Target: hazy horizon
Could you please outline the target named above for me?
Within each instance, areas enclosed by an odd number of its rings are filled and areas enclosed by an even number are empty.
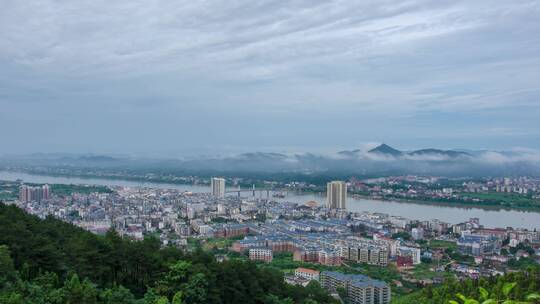
[[[2,142],[0,154],[63,153],[125,154],[158,157],[228,154],[258,151],[327,153],[355,149],[367,143],[382,142],[404,151],[425,148],[487,150],[540,149],[540,5],[538,1],[420,1],[395,4],[391,1],[351,2],[214,1],[210,2],[128,1],[54,2],[56,1],[7,1],[0,12],[0,135]]]
[[[431,146],[404,148],[383,142],[365,142],[353,147],[333,147],[326,149],[317,148],[310,150],[305,147],[281,147],[277,148],[271,147],[259,147],[252,150],[246,147],[243,149],[239,148],[208,151],[203,149],[186,149],[182,151],[173,151],[156,153],[154,152],[133,152],[135,151],[115,152],[85,151],[86,152],[54,151],[47,151],[4,153],[0,152],[0,157],[4,157],[47,156],[71,156],[75,157],[88,156],[107,156],[119,158],[136,158],[163,159],[192,159],[210,157],[236,157],[244,154],[257,153],[276,153],[291,156],[295,155],[312,154],[327,157],[333,157],[340,153],[350,151],[359,151],[365,153],[381,145],[388,145],[395,149],[405,153],[427,149],[435,149],[445,151],[453,151],[469,153],[495,152],[498,153],[516,153],[516,155],[533,155],[535,163],[540,155],[540,149],[534,149],[526,147],[512,147],[508,149],[480,149],[454,148]]]

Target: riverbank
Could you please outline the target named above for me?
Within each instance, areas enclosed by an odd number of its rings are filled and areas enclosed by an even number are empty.
[[[362,212],[381,213],[424,221],[436,219],[453,224],[461,223],[473,218],[479,218],[482,224],[488,227],[510,227],[533,229],[540,229],[540,213],[520,210],[510,210],[482,208],[476,208],[472,206],[458,206],[454,204],[449,205],[420,203],[414,201],[376,200],[369,196],[358,197],[352,194],[347,201],[347,209],[351,212]],[[134,182],[117,179],[98,179],[57,177],[0,171],[0,180],[22,180],[27,183],[74,184],[99,185],[114,187],[115,186],[172,189],[197,193],[206,193],[210,191],[209,186],[178,185],[163,183]],[[307,191],[295,192],[291,190],[285,193],[286,197],[282,198],[271,198],[279,202],[291,202],[303,204],[309,201],[316,201],[323,205],[327,199],[325,193],[320,191]],[[247,199],[251,198],[264,197],[260,192],[258,196],[252,196],[250,191],[242,196]]]
[[[394,202],[408,204],[414,204],[434,206],[452,207],[464,209],[480,209],[494,211],[498,211],[502,210],[507,211],[512,211],[533,212],[540,213],[540,201],[538,207],[522,207],[518,206],[508,207],[501,204],[486,204],[470,202],[471,203],[453,201],[452,202],[429,200],[413,199],[409,199],[397,197],[375,196],[365,194],[353,193],[349,192],[348,197],[360,199],[373,200],[389,202]],[[316,190],[294,190],[298,193],[303,194],[323,195],[326,193]]]
[[[189,178],[176,178],[152,177],[130,176],[126,175],[122,176],[98,175],[86,174],[88,175],[49,173],[34,172],[4,170],[0,172],[7,172],[14,175],[19,174],[25,174],[37,176],[71,179],[81,179],[90,181],[95,180],[124,181],[133,182],[135,186],[147,187],[168,185],[192,187],[201,188],[209,187],[209,183],[197,183],[189,182]],[[512,211],[533,212],[540,213],[540,201],[537,207],[514,205],[516,206],[507,206],[502,203],[492,202],[480,203],[476,202],[452,201],[441,201],[425,199],[410,199],[398,197],[379,196],[375,196],[364,194],[349,192],[348,196],[353,198],[371,200],[433,206],[439,206],[466,209],[480,209],[492,211]],[[299,195],[309,194],[325,196],[319,189],[290,189],[289,192],[293,192]],[[252,187],[248,185],[244,185],[245,188]]]
[[[540,206],[535,208],[527,207],[508,207],[497,205],[489,205],[469,203],[450,202],[446,202],[423,200],[414,200],[394,197],[388,198],[380,196],[373,196],[357,194],[352,194],[348,196],[355,197],[361,199],[365,199],[376,200],[401,203],[427,205],[436,206],[453,207],[465,209],[481,209],[493,211],[498,211],[502,210],[509,211],[519,211],[540,213]]]

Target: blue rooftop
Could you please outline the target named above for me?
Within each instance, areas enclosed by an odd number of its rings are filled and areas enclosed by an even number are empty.
[[[366,287],[373,286],[381,288],[388,286],[385,282],[378,280],[373,279],[367,276],[360,274],[346,274],[338,272],[332,271],[324,271],[320,274],[324,276],[329,276],[337,279],[341,281],[346,281],[350,284],[357,287]]]

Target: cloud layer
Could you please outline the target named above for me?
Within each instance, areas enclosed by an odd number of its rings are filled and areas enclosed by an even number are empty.
[[[337,147],[349,148],[359,141],[389,141],[407,147],[423,146],[489,148],[506,148],[517,146],[540,148],[540,85],[540,6],[538,1],[346,1],[39,1],[8,1],[3,2],[0,20],[0,135],[12,144],[3,152],[49,151],[98,152],[129,152],[168,155],[256,150],[308,150],[335,151]]]

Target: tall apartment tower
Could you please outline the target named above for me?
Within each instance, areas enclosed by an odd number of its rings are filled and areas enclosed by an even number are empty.
[[[345,182],[341,181],[332,181],[327,184],[327,208],[332,209],[346,209],[346,205],[347,187]]]
[[[46,184],[42,186],[43,198],[43,199],[47,200],[51,198],[50,193],[50,188],[48,184]]]
[[[221,198],[225,197],[225,179],[223,178],[212,178],[211,181],[211,187],[212,195],[217,197]]]
[[[26,202],[30,200],[29,195],[28,187],[25,185],[21,185],[19,191],[19,201],[22,202]]]

